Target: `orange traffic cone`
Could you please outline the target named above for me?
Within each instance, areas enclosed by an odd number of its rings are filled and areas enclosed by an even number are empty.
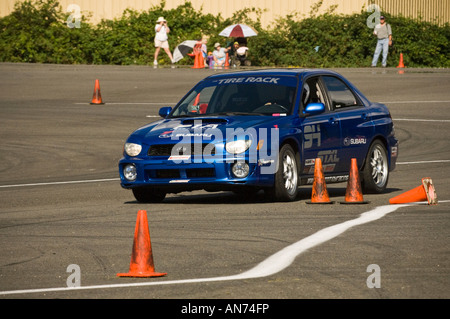
[[[90,104],[105,104],[102,101],[102,97],[101,97],[99,81],[100,80],[96,79],[95,84],[93,98]]]
[[[438,202],[437,195],[433,184],[431,178],[427,177],[428,178],[422,178],[422,185],[419,186],[411,190],[397,196],[389,200],[389,204],[400,204],[414,202],[418,202],[427,200],[429,205],[436,205]]]
[[[356,158],[351,158],[351,164],[349,178],[347,185],[346,193],[344,202],[339,202],[342,204],[366,204],[370,202],[364,201],[362,191],[358,168]]]
[[[167,273],[159,273],[155,272],[154,268],[151,244],[148,225],[147,214],[145,210],[139,210],[135,230],[131,260],[128,273],[118,273],[117,276],[122,277],[158,277],[167,275]]]
[[[204,59],[203,54],[200,50],[199,56],[199,60],[198,65],[199,63],[199,68],[205,68],[205,63]]]
[[[400,53],[400,57],[399,64],[397,67],[398,68],[405,68],[403,60],[403,55],[404,54]]]
[[[224,65],[225,69],[229,69],[230,64],[229,63],[229,55],[230,54],[226,53],[225,63]]]
[[[206,66],[204,66],[204,61],[203,56],[201,51],[196,51],[198,52],[195,52],[194,66],[191,68],[198,69],[202,69]]]
[[[314,178],[312,190],[312,194],[311,201],[308,201],[307,204],[331,204],[333,203],[329,198],[325,181],[322,164],[321,158],[316,158],[315,161],[314,174]]]

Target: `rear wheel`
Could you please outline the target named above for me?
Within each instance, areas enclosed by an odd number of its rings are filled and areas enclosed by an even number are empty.
[[[363,179],[362,183],[365,191],[371,193],[380,193],[384,192],[387,186],[388,181],[389,177],[389,169],[387,152],[386,148],[382,142],[377,140],[372,144],[366,157],[365,164],[363,171]]]
[[[166,193],[151,188],[145,187],[141,187],[137,188],[133,188],[132,191],[134,196],[137,201],[144,203],[158,203],[163,201],[166,195]]]
[[[274,187],[269,190],[270,194],[274,200],[279,201],[292,201],[296,199],[298,192],[298,185],[299,181],[298,176],[298,162],[296,154],[290,145],[286,144],[281,148],[279,155],[278,162],[278,168],[275,177]]]

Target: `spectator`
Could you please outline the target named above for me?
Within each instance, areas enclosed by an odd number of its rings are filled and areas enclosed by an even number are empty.
[[[158,62],[157,59],[161,48],[163,48],[169,57],[171,61],[171,63],[175,63],[173,61],[173,57],[169,48],[168,37],[168,33],[170,33],[170,29],[167,24],[167,22],[163,17],[159,17],[157,21],[157,23],[155,27],[155,32],[156,32],[154,40],[155,46],[156,48],[154,56],[154,66],[158,66]]]
[[[231,65],[233,65],[233,67],[236,67],[237,51],[239,48],[239,44],[237,41],[232,44],[234,45],[230,45],[228,49],[229,55],[231,59]]]
[[[372,62],[372,67],[376,67],[381,51],[383,52],[382,59],[382,67],[386,67],[387,63],[388,50],[392,43],[392,32],[390,24],[386,24],[385,17],[380,15],[380,23],[375,26],[373,34],[378,38],[377,43]]]
[[[214,66],[214,58],[212,52],[208,52],[207,61],[207,63],[210,69],[211,68]]]
[[[221,47],[220,43],[215,43],[214,48],[215,46],[215,49],[213,53],[214,65],[214,67],[220,67],[224,66],[226,57],[226,51],[225,49]]]
[[[202,42],[201,50],[203,57],[205,65],[206,68],[208,66],[207,59],[208,52],[207,49],[207,45],[208,39],[205,37],[203,37]]]

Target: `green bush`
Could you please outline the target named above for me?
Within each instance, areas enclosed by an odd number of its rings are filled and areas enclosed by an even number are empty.
[[[145,65],[152,63],[155,48],[153,44],[154,28],[158,16],[164,16],[169,22],[171,29],[169,40],[171,49],[184,40],[200,39],[204,35],[209,37],[208,49],[212,51],[214,42],[226,43],[232,41],[218,35],[223,28],[234,23],[244,23],[250,25],[258,31],[258,36],[248,39],[252,63],[256,66],[347,67],[363,67],[370,66],[376,40],[366,22],[370,14],[363,10],[359,13],[350,15],[339,15],[334,13],[335,7],[330,7],[325,14],[316,14],[323,1],[316,2],[307,18],[295,12],[288,16],[279,18],[274,22],[275,27],[263,28],[260,21],[263,10],[256,8],[247,8],[235,12],[231,18],[225,19],[220,13],[216,16],[195,10],[189,1],[173,9],[166,10],[164,1],[146,11],[125,10],[120,18],[112,20],[103,20],[96,25],[89,24],[89,17],[82,16],[80,28],[68,28],[67,21],[69,14],[63,12],[57,0],[29,0],[16,3],[14,10],[11,14],[0,19],[0,62],[32,62],[36,63]],[[387,14],[387,20],[392,26],[395,44],[390,50],[388,66],[397,66],[399,54],[403,52],[405,65],[409,67],[450,67],[450,27],[448,23],[444,25]],[[159,56],[160,64],[167,64],[171,62],[163,51]],[[177,64],[193,64],[192,58],[185,58]]]

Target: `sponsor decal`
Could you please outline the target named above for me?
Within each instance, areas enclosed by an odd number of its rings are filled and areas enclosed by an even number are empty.
[[[334,171],[336,164],[325,164],[327,165],[323,165],[322,168],[324,173],[330,173]],[[314,166],[307,166],[309,167],[305,167],[303,171],[304,174],[314,174]]]
[[[326,151],[322,151],[318,152],[318,157],[321,158],[323,164],[330,163],[337,163],[339,162],[339,158],[337,157],[338,153],[338,150],[328,150]]]
[[[233,78],[223,79],[217,80],[218,84],[225,84],[244,83],[265,83],[278,84],[279,79],[281,78],[269,77],[236,77],[238,78]]]
[[[318,158],[321,158],[323,166],[323,171],[328,173],[334,171],[336,165],[340,160],[338,157],[338,150],[328,150],[326,151],[322,151],[318,152]],[[315,159],[307,159],[305,160],[305,164],[304,173],[307,174],[313,174],[314,172]]]
[[[398,153],[398,147],[391,147],[391,156],[393,157],[397,157]]]
[[[177,133],[173,136],[178,137],[203,137],[210,138],[214,135],[211,134],[205,133]]]
[[[162,133],[159,136],[159,138],[171,138],[172,136],[173,131],[166,131]]]
[[[346,137],[343,142],[343,143],[345,146],[356,145],[365,144],[367,143],[367,139],[365,137],[361,137],[359,136],[354,138],[348,137]]]
[[[180,125],[173,128],[173,130],[165,131],[159,135],[159,138],[195,137],[200,137],[211,138],[213,134],[202,132],[205,130],[207,131],[216,129],[218,126],[218,124],[202,124],[200,120],[199,123]]]
[[[321,146],[321,139],[320,126],[321,125],[318,124],[314,125],[306,125],[304,128],[304,140],[305,140],[304,144],[304,148],[311,148],[313,145],[315,139],[317,142],[317,146]]]
[[[191,156],[192,155],[173,155],[169,157],[168,160],[177,161],[189,160]]]
[[[340,176],[331,176],[325,177],[325,182],[328,183],[335,183],[344,182],[348,181],[349,175],[342,175]],[[312,177],[307,179],[307,184],[313,184],[314,180],[314,178]]]

